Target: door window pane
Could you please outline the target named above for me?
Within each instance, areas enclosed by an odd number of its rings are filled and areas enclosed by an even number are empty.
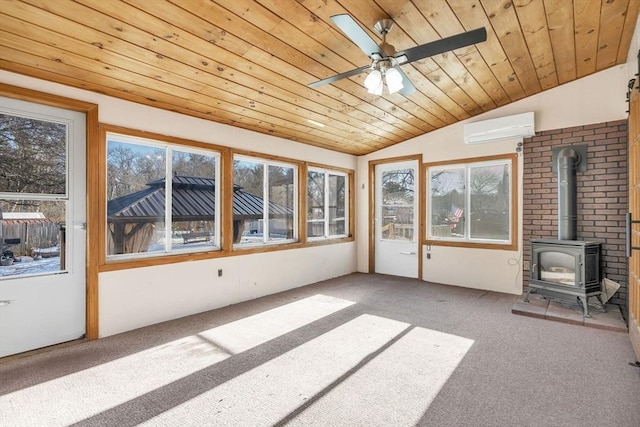
[[[67,191],[66,173],[67,153],[66,155],[68,130],[66,124],[44,121],[31,118],[11,115],[2,113],[0,117],[0,179],[0,192],[65,195]]]
[[[67,246],[66,237],[66,201],[36,200],[6,200],[0,200],[0,252],[1,256],[0,277],[5,277],[30,274],[52,273],[66,270],[66,258],[65,254]]]
[[[68,246],[66,239],[66,226],[68,215],[67,172],[68,124],[3,113],[0,115],[0,277],[8,277],[54,273],[66,270],[66,254]]]
[[[382,226],[381,231],[383,240],[391,240],[414,241],[414,199],[415,195],[414,186],[414,169],[397,169],[399,170],[386,171],[382,173],[382,203],[381,207],[382,217]]]

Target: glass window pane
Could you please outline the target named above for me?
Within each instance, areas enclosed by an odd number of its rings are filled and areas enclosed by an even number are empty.
[[[0,200],[0,253],[2,257],[0,267],[0,277],[49,273],[53,273],[65,270],[65,257],[66,247],[65,232],[67,201],[35,200]]]
[[[382,177],[382,239],[410,241],[414,241],[414,199],[415,195],[414,184],[414,169],[398,169],[395,170],[383,172]]]
[[[341,175],[329,175],[329,235],[345,235],[347,222],[346,213],[346,177]]]
[[[67,125],[5,114],[0,114],[0,181],[0,192],[66,195],[66,165]]]
[[[173,174],[172,183],[172,248],[190,250],[206,250],[219,245],[216,234],[215,213],[215,182],[217,162],[217,156],[210,154],[203,154],[173,149],[172,154],[172,170]]]
[[[501,165],[479,166],[470,168],[469,182],[470,186],[470,237],[476,239],[509,240],[510,229],[509,208],[510,210],[509,167],[506,163]]]
[[[234,176],[233,216],[234,238],[234,243],[239,244],[263,243],[264,239],[263,190],[264,176],[264,164],[245,160],[234,160],[233,172]]]
[[[294,209],[295,205],[294,194],[294,171],[293,167],[277,166],[270,165],[269,168],[269,184],[268,188],[269,194],[269,240],[285,240],[294,238]]]
[[[165,149],[148,145],[124,142],[108,138],[107,147],[107,255],[153,252],[163,252],[165,248],[165,188],[166,158]]]
[[[323,237],[325,234],[324,225],[325,227],[325,211],[324,207],[325,201],[325,172],[309,171],[307,185],[307,204],[308,208],[307,213],[308,232],[308,237]]]
[[[429,218],[430,229],[429,236],[434,237],[459,238],[464,240],[465,202],[465,171],[464,167],[454,167],[456,168],[439,169],[433,168],[429,169],[430,204],[430,220]]]

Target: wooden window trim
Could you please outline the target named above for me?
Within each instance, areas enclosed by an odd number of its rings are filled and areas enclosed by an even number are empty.
[[[518,206],[519,195],[518,186],[518,156],[516,152],[512,154],[506,154],[460,159],[429,163],[425,163],[423,171],[424,172],[425,214],[425,225],[423,234],[424,244],[434,246],[442,246],[466,248],[517,251],[519,247],[518,220],[519,215]],[[465,241],[461,242],[428,239],[429,220],[427,217],[427,207],[430,200],[430,196],[427,192],[428,185],[427,184],[429,168],[440,166],[455,165],[467,165],[473,163],[496,161],[497,160],[509,160],[511,163],[511,187],[512,191],[511,198],[511,243],[505,244],[496,243],[474,242]]]
[[[94,229],[98,238],[93,240],[95,257],[96,281],[98,272],[116,271],[137,268],[246,255],[342,243],[354,241],[355,184],[353,170],[323,164],[307,162],[279,156],[239,149],[119,126],[103,123],[98,124],[96,119],[96,140],[94,156],[96,165],[92,169],[96,175],[92,190],[95,196],[93,202],[96,219]],[[115,133],[135,137],[139,137],[179,145],[220,152],[220,166],[222,183],[221,190],[221,248],[216,250],[191,253],[166,254],[133,259],[106,260],[106,137],[107,133]],[[295,165],[298,169],[298,241],[260,246],[242,247],[233,247],[233,160],[236,155]],[[306,175],[309,165],[345,173],[349,175],[349,236],[339,238],[307,242],[306,229]]]

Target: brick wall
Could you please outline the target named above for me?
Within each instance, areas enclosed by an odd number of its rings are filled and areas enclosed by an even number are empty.
[[[539,132],[533,137],[525,139],[523,149],[524,158],[523,205],[523,258],[526,267],[530,262],[530,239],[558,239],[557,202],[557,176],[552,170],[552,151],[555,146],[587,145],[587,171],[577,172],[578,206],[577,239],[602,242],[602,257],[604,276],[620,284],[621,288],[610,301],[623,306],[627,305],[627,260],[625,256],[625,232],[624,215],[628,209],[628,191],[627,120]],[[527,286],[530,275],[529,270],[523,273],[523,288]]]

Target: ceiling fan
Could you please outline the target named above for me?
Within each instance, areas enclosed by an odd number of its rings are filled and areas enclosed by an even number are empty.
[[[346,14],[341,14],[330,17],[336,26],[372,60],[371,64],[342,73],[309,84],[307,85],[314,88],[362,73],[371,71],[363,83],[370,94],[381,95],[385,84],[389,93],[401,92],[405,97],[417,90],[399,66],[402,65],[487,40],[487,33],[484,27],[413,47],[396,53],[394,47],[386,42],[386,37],[393,25],[393,21],[389,19],[382,19],[376,22],[374,29],[382,38],[382,43],[378,44],[358,25],[352,17]]]

